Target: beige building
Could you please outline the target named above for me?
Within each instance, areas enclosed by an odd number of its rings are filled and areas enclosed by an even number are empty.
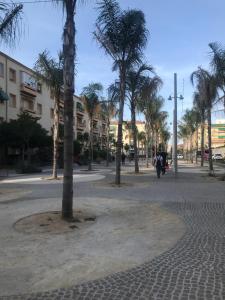
[[[125,146],[126,144],[130,146],[131,150],[133,147],[133,138],[131,125],[131,121],[124,121],[123,124],[123,145]],[[110,134],[113,139],[117,140],[118,126],[118,121],[112,121],[110,125]],[[142,132],[146,133],[145,121],[136,121],[136,128],[137,126],[138,133]],[[139,153],[144,155],[144,141],[138,141],[138,143]]]
[[[53,117],[54,99],[51,92],[44,83],[39,82],[35,79],[33,70],[29,68],[0,51],[0,87],[9,97],[9,101],[0,102],[0,122],[16,119],[18,114],[24,111],[28,112],[32,115],[40,118],[39,122],[50,134],[52,129],[53,121]],[[90,131],[90,124],[88,115],[85,109],[83,101],[80,97],[74,96],[74,137],[75,139],[82,134]],[[94,141],[99,143],[103,148],[106,141],[106,123],[104,117],[101,117],[101,114],[96,114],[93,125],[94,131]],[[63,99],[60,104],[61,109],[60,112],[60,122],[63,123]]]

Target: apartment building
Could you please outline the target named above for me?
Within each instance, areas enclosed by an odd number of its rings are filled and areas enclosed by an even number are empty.
[[[33,70],[29,68],[0,51],[0,89],[9,96],[9,101],[0,101],[0,122],[16,119],[18,114],[25,111],[39,118],[39,122],[50,134],[53,126],[54,108],[54,98],[51,92],[43,82],[37,81]],[[82,134],[90,132],[90,121],[82,98],[74,95],[74,139],[76,139]],[[106,143],[106,121],[100,114],[96,114],[94,119],[93,126],[94,139],[95,143],[99,143],[101,147],[105,147]],[[60,123],[63,123],[63,96],[60,105]]]
[[[133,136],[132,132],[131,121],[124,121],[123,123],[123,127],[122,131],[123,135],[122,139],[123,141],[123,145],[129,145],[131,148],[132,150],[133,146]],[[110,134],[113,138],[113,139],[117,140],[118,128],[118,121],[112,121],[110,125]],[[146,131],[145,121],[136,121],[136,125],[138,133],[143,132],[145,133]],[[144,146],[143,141],[138,141],[138,143],[139,153],[145,154],[144,153],[143,148]]]

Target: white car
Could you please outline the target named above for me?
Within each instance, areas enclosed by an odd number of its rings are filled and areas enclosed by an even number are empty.
[[[223,160],[223,158],[221,154],[213,154],[212,157],[212,159],[217,160]]]
[[[182,154],[178,154],[177,157],[177,159],[183,159],[184,158]]]

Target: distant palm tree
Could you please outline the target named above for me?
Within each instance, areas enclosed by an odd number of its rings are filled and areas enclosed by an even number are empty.
[[[118,127],[116,159],[116,176],[115,180],[116,184],[120,184],[121,180],[120,176],[122,140],[122,134],[123,114],[126,90],[126,81],[127,73],[131,66],[140,62],[143,54],[142,51],[147,42],[147,31],[145,25],[145,20],[143,12],[138,10],[131,9],[124,11],[121,10],[117,1],[113,0],[101,0],[98,5],[99,15],[96,24],[96,28],[94,35],[96,39],[105,51],[113,60],[113,70],[119,70],[119,80],[120,98],[118,122]]]
[[[110,134],[110,124],[111,120],[117,113],[117,105],[119,101],[119,91],[117,83],[113,83],[115,84],[111,84],[108,89],[108,96],[107,100],[106,100],[101,101],[101,107],[102,113],[106,119],[107,129],[107,139],[106,152],[107,150],[106,165],[108,168],[109,164],[109,154]]]
[[[139,173],[138,157],[137,140],[136,118],[136,110],[138,101],[141,101],[142,91],[145,85],[146,79],[146,77],[142,74],[149,70],[151,73],[154,69],[150,66],[143,64],[142,64],[138,67],[137,71],[136,69],[132,69],[128,72],[127,77],[126,83],[127,87],[127,96],[129,100],[129,104],[131,112],[131,122],[133,139],[134,153],[135,169],[135,173]]]
[[[216,100],[218,95],[216,78],[206,70],[200,67],[199,66],[197,70],[196,71],[192,73],[191,78],[193,85],[196,84],[201,92],[202,97],[204,98],[206,109],[207,114],[208,132],[208,137],[209,157],[209,175],[213,175],[213,169],[212,152],[212,148],[211,127],[211,110],[213,105]]]
[[[153,137],[153,130],[151,117],[152,111],[153,100],[156,96],[163,83],[162,82],[161,78],[158,76],[154,76],[153,78],[147,77],[143,88],[141,94],[141,101],[138,102],[137,107],[138,111],[142,112],[144,114],[146,122],[146,165],[148,168],[149,164],[149,148],[152,149]],[[151,140],[151,144],[150,146],[150,142]]]
[[[138,144],[138,150],[140,147],[140,143],[142,147],[142,156],[144,152],[144,149],[143,151],[145,144],[146,146],[146,132],[142,131],[140,133],[139,131],[137,136]]]
[[[57,61],[50,57],[47,51],[42,52],[44,53],[39,54],[39,57],[35,64],[35,69],[37,76],[37,78],[42,80],[52,92],[54,97],[54,110],[53,133],[53,169],[52,176],[55,180],[57,177],[57,167],[59,152],[59,115],[60,99],[62,95],[63,79],[63,61],[62,56],[60,53],[58,61]]]
[[[193,97],[193,101],[194,109],[198,112],[200,120],[201,132],[201,165],[203,168],[204,164],[204,158],[205,148],[204,150],[205,144],[204,142],[205,138],[205,127],[206,111],[206,107],[204,99],[201,94],[201,91],[197,89],[196,93],[195,91]],[[196,161],[197,159],[197,154],[196,156]],[[197,131],[198,133],[198,128]]]
[[[22,4],[18,4],[10,3],[0,2],[0,43],[4,42],[6,45],[10,45],[10,46],[14,45],[14,44],[21,33],[21,26],[22,12],[23,6]]]
[[[101,91],[102,93],[103,88],[101,84],[99,83],[92,83],[87,86],[83,88],[82,94],[84,102],[85,108],[89,116],[90,124],[89,146],[89,152],[88,150],[89,155],[89,159],[88,170],[91,171],[92,169],[92,162],[93,154],[92,156],[93,150],[93,121],[94,115],[100,111],[100,105],[99,101],[100,97],[99,95]]]
[[[186,110],[182,118],[184,125],[185,126],[186,126],[188,134],[189,134],[190,146],[190,159],[193,164],[193,136],[196,131],[197,130],[200,122],[200,116],[198,111],[192,108],[193,109],[186,109]],[[198,138],[197,139],[198,141]]]

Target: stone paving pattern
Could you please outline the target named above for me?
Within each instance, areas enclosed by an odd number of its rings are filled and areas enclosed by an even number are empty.
[[[0,297],[1,300],[8,300],[12,299],[19,300],[47,300],[66,299],[87,300],[92,299],[101,300],[124,300],[167,299],[179,300],[177,299],[220,300],[225,299],[225,206],[223,203],[169,202],[165,202],[163,206],[179,215],[184,221],[186,225],[186,232],[182,238],[178,241],[174,247],[151,261],[127,271],[111,275],[105,278],[85,283],[66,289],[61,289],[35,294],[12,296]]]

